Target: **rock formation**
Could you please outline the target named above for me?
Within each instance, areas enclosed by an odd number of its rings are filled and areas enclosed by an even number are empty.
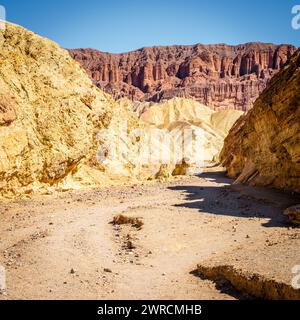
[[[210,161],[218,159],[221,150],[223,146],[224,139],[233,125],[244,112],[236,110],[230,110],[214,111],[207,107],[192,99],[180,98],[175,98],[159,103],[137,102],[128,107],[134,110],[139,114],[140,121],[146,133],[153,129],[160,129],[160,132],[166,132],[162,136],[152,137],[152,144],[157,145],[156,152],[159,147],[163,153],[169,152],[171,161],[178,169],[173,172],[187,172],[187,164],[194,166],[204,161]],[[126,104],[122,98],[121,105]],[[170,140],[166,139],[169,134]]]
[[[137,118],[134,113],[118,107],[112,97],[98,89],[92,82],[78,63],[71,58],[68,51],[61,49],[58,45],[31,32],[21,27],[7,23],[5,30],[0,30],[0,196],[11,197],[38,192],[46,193],[58,189],[71,189],[84,186],[111,183],[112,176],[109,172],[109,167],[98,163],[96,157],[100,141],[96,141],[99,130],[114,126],[118,118],[127,119],[130,124],[137,123]]]
[[[180,130],[187,128],[202,128],[205,136],[205,156],[210,159],[219,152],[223,142],[225,128],[230,127],[240,114],[236,114],[232,120],[225,116],[212,120],[217,113],[193,100],[177,99],[158,105],[146,102],[137,104],[125,99],[118,102],[95,86],[84,70],[67,52],[56,44],[14,24],[7,23],[5,28],[0,31],[0,196],[12,198],[22,196],[29,196],[35,193],[49,193],[73,189],[132,182],[141,179],[151,179],[168,167],[170,177],[176,165],[183,159],[176,150],[181,150]],[[174,139],[174,150],[170,147],[172,154],[176,154],[176,163],[152,163],[147,153],[145,162],[141,155],[141,151],[146,145],[156,152],[160,141],[154,139],[149,145],[148,139],[153,128],[176,132]]]
[[[300,204],[288,208],[284,210],[284,215],[286,215],[292,223],[296,225],[300,225]]]
[[[272,79],[267,87],[256,101],[253,108],[246,115],[241,117],[233,127],[225,141],[225,144],[221,154],[221,160],[231,177],[237,178],[237,182],[246,182],[252,185],[272,186],[293,191],[300,192],[300,50],[298,50],[292,58],[289,64],[286,64]]]
[[[70,50],[71,56],[83,66],[96,85],[118,98],[126,97],[132,100],[157,102],[175,97],[181,97],[194,98],[199,102],[215,109],[236,109],[245,111],[251,108],[254,101],[263,90],[270,79],[291,56],[296,50],[292,45],[278,45],[259,43],[248,43],[243,45],[231,46],[223,44],[215,45],[174,46],[143,48],[139,50],[122,54],[110,54],[91,49],[80,49]]]

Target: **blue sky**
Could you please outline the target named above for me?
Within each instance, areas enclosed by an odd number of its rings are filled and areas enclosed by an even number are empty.
[[[0,4],[5,6],[7,13],[7,20],[19,24],[55,41],[66,48],[88,47],[110,52],[125,52],[146,46],[161,45],[206,43],[218,43],[237,44],[252,41],[283,43],[290,43],[300,46],[300,31],[293,30],[291,26],[292,15],[291,10],[294,4],[300,4],[300,0],[253,0],[249,1],[233,0],[159,0],[87,0],[83,1],[75,0],[0,0]]]

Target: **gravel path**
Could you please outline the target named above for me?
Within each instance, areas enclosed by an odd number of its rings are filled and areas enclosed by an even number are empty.
[[[300,233],[297,229],[289,228],[285,217],[280,213],[284,207],[295,202],[292,197],[277,192],[267,195],[255,188],[233,186],[232,181],[216,168],[212,168],[199,177],[188,177],[165,183],[150,183],[128,187],[116,187],[98,190],[72,192],[1,204],[0,215],[0,263],[6,268],[7,286],[6,295],[0,295],[0,299],[235,299],[244,297],[228,287],[223,287],[210,280],[200,278],[193,273],[199,263],[236,250],[247,250],[248,246],[252,248],[257,243],[265,243],[266,239],[275,239],[279,242],[282,231],[296,239]],[[118,214],[139,219],[145,224],[141,228],[131,225],[115,225],[108,223]]]

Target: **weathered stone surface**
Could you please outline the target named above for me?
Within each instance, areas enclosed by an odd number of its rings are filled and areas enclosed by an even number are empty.
[[[13,99],[10,99],[8,94],[4,95],[0,95],[0,126],[4,125],[8,125],[15,120],[16,120],[16,113],[14,108],[14,104],[12,100]]]
[[[127,101],[117,103],[113,98],[96,87],[82,68],[68,53],[53,42],[43,38],[21,27],[8,23],[6,29],[0,31],[0,196],[15,197],[37,193],[46,193],[93,186],[116,184],[152,177],[163,167],[146,162],[141,167],[140,150],[142,145],[148,143],[131,134],[136,129],[141,127],[147,136],[150,131],[150,127],[174,129],[182,129],[186,127],[203,127],[206,137],[205,156],[211,158],[220,151],[224,137],[222,127],[227,127],[232,116],[220,118],[227,119],[222,126],[218,118],[212,121],[217,125],[209,124],[215,112],[193,100],[175,99],[156,107],[146,103],[135,108]],[[232,119],[233,123],[240,113],[236,111]],[[120,131],[122,123],[126,124],[125,131]],[[177,144],[177,134],[173,141]],[[170,176],[174,168],[172,167],[168,176]],[[122,151],[115,155],[116,150]],[[165,168],[170,168],[167,162]],[[143,169],[148,166],[149,170]]]
[[[241,117],[234,126],[225,140],[225,144],[221,154],[221,160],[223,164],[227,169],[230,176],[236,178],[238,182],[245,182],[255,185],[272,186],[293,191],[300,192],[300,51],[298,50],[289,63],[276,75],[272,79],[267,87],[256,101],[253,108],[246,115]]]
[[[39,192],[50,192],[49,190],[77,188],[83,186],[105,184],[110,178],[107,167],[100,165],[96,160],[96,153],[99,146],[96,136],[99,131],[104,128],[111,128],[116,121],[116,117],[122,117],[129,120],[130,112],[117,107],[113,98],[95,87],[80,65],[70,57],[68,51],[61,49],[58,45],[31,32],[21,27],[7,23],[5,30],[0,30],[0,196],[12,197]]]
[[[164,141],[161,151],[169,151],[175,164],[179,165],[174,173],[187,171],[183,162],[187,161],[190,164],[195,164],[199,161],[208,161],[217,160],[224,143],[224,139],[233,125],[244,112],[236,110],[227,110],[215,111],[200,103],[192,99],[180,98],[174,98],[169,100],[158,103],[140,102],[135,102],[128,106],[139,114],[141,124],[148,128],[158,128],[164,132],[168,132],[170,140],[166,139],[166,135],[161,136],[159,141]],[[123,99],[119,102],[125,106],[127,102]],[[150,140],[156,143],[158,138]],[[184,154],[184,149],[191,151]]]
[[[248,43],[243,45],[231,46],[222,44],[216,45],[207,45],[150,47],[123,54],[110,54],[91,49],[80,49],[70,50],[71,55],[83,66],[93,80],[99,87],[112,94],[117,98],[126,97],[133,100],[146,101],[159,101],[172,98],[175,96],[193,98],[202,103],[215,109],[237,109],[245,111],[251,108],[254,101],[263,90],[270,79],[291,56],[296,51],[295,47],[288,45],[277,46],[272,44],[258,43]]]
[[[300,204],[288,208],[284,210],[284,215],[288,216],[290,220],[293,224],[300,225]]]

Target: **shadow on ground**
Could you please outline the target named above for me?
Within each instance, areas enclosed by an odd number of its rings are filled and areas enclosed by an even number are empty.
[[[285,208],[300,202],[299,196],[293,196],[277,190],[263,188],[259,188],[233,184],[233,180],[226,177],[223,172],[206,172],[198,176],[200,179],[204,179],[203,186],[179,186],[169,187],[169,190],[182,191],[186,194],[185,203],[177,204],[174,206],[179,207],[194,209],[200,212],[210,213],[214,215],[223,215],[235,217],[246,218],[254,217],[259,218],[269,219],[268,223],[262,223],[262,226],[269,227],[285,227],[290,226],[288,220],[282,213]]]
[[[239,300],[254,300],[254,296],[253,298],[252,296],[237,290],[230,282],[225,279],[221,277],[216,277],[210,278],[198,272],[197,268],[196,270],[191,271],[190,274],[201,279],[202,280],[209,280],[214,282],[216,289],[220,291],[220,292],[231,296]]]

